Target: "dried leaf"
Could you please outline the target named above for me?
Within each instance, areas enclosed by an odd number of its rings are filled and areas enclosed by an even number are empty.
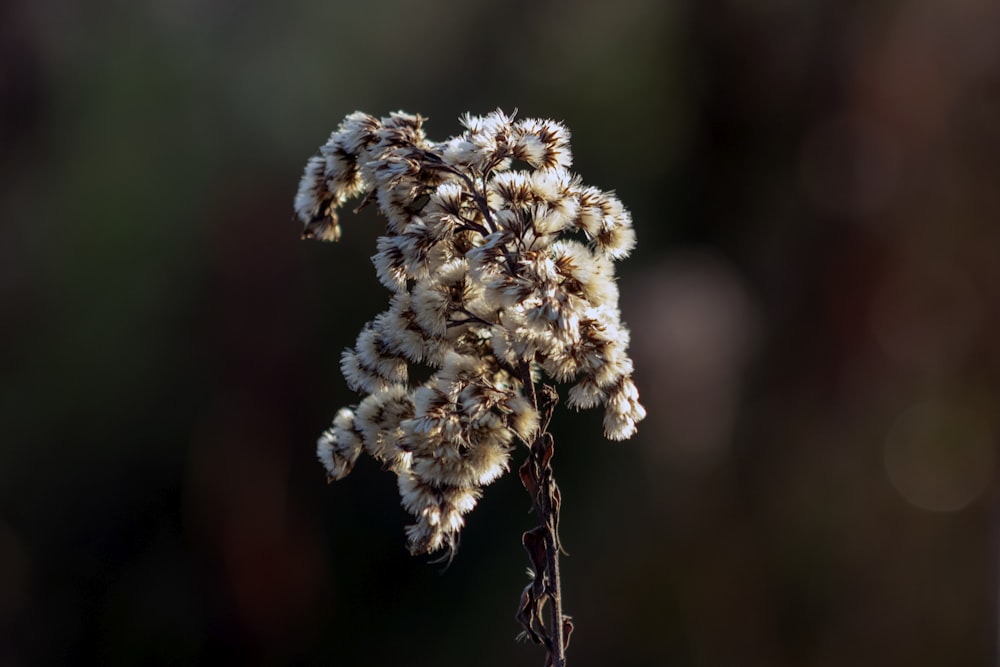
[[[522,636],[527,636],[535,643],[542,644],[544,639],[534,630],[533,623],[533,611],[536,606],[533,593],[533,584],[528,584],[522,592],[518,609],[515,618],[523,628]]]
[[[542,623],[542,610],[543,602],[537,597],[536,590],[537,577],[533,582],[527,585],[522,593],[518,610],[515,617],[523,629],[522,635],[530,638],[534,643],[549,646],[551,642]]]
[[[542,470],[546,470],[551,474],[550,462],[554,454],[554,441],[550,433],[545,433],[543,437],[543,449],[542,449],[539,463]]]
[[[522,543],[529,556],[532,568],[535,574],[535,581],[541,586],[546,568],[546,557],[545,530],[541,525],[524,533],[522,537]]]
[[[563,645],[565,650],[569,645],[571,635],[574,629],[574,625],[572,621],[571,617],[563,615]]]
[[[538,480],[530,457],[519,467],[519,475],[523,485],[532,499],[533,503],[537,503],[538,491]]]

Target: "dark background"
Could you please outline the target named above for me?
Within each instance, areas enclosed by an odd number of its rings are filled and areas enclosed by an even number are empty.
[[[354,401],[338,371],[339,353],[388,300],[368,261],[381,225],[371,212],[345,217],[339,246],[302,242],[290,208],[303,165],[345,114],[360,109],[378,116],[399,109],[425,114],[431,138],[458,133],[458,115],[497,108],[564,120],[574,133],[575,167],[589,184],[616,191],[633,212],[640,246],[620,268],[623,309],[648,419],[629,443],[604,442],[598,413],[556,413],[557,477],[562,485],[565,605],[575,620],[571,665],[996,665],[998,492],[996,477],[1000,395],[1000,5],[992,0],[676,0],[475,3],[456,0],[339,2],[41,0],[0,3],[0,665],[541,665],[542,651],[516,642],[515,606],[526,579],[520,532],[534,524],[514,474],[495,482],[471,516],[450,570],[407,555],[395,481],[367,459],[346,480],[327,487],[313,444],[340,406]]]

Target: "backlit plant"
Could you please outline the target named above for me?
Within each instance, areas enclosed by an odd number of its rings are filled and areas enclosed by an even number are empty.
[[[362,396],[357,405],[342,408],[318,441],[318,456],[332,481],[348,475],[363,450],[396,474],[403,506],[415,519],[406,532],[411,553],[453,556],[465,519],[486,486],[510,469],[511,454],[522,444],[527,455],[518,472],[542,523],[522,537],[531,565],[532,580],[522,594],[517,616],[527,636],[547,648],[547,664],[563,665],[571,623],[561,610],[558,522],[560,495],[552,475],[553,439],[547,428],[558,398],[554,384],[571,383],[566,403],[574,409],[604,407],[604,436],[615,441],[631,438],[644,414],[633,379],[627,332],[620,319],[614,262],[627,256],[636,243],[629,213],[614,194],[585,185],[572,172],[568,129],[552,120],[519,119],[497,111],[484,116],[464,116],[464,133],[438,143],[425,137],[422,117],[398,112],[380,119],[358,112],[349,115],[307,164],[294,204],[306,238],[335,241],[342,235],[336,211],[352,198],[363,197],[359,208],[373,203],[387,222],[372,259],[379,280],[390,292],[388,308],[362,328],[354,347],[343,352],[341,366],[346,383]],[[411,370],[430,369],[427,381],[413,381]]]

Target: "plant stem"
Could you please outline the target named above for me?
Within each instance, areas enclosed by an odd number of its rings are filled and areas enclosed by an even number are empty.
[[[544,384],[538,392],[528,379],[529,395],[540,408],[541,420],[539,431],[531,444],[529,457],[520,468],[520,477],[532,501],[532,508],[541,520],[540,525],[524,534],[523,543],[531,562],[533,580],[522,593],[517,619],[522,625],[525,635],[547,648],[546,667],[564,667],[566,663],[565,651],[572,624],[569,618],[563,615],[559,558],[561,547],[558,530],[561,495],[554,478],[551,462],[554,454],[554,441],[548,430],[548,425],[558,397],[555,389]],[[549,606],[547,623],[543,618],[543,607]],[[526,365],[522,365],[522,377],[526,377]]]
[[[541,505],[542,524],[545,528],[546,568],[547,591],[550,604],[550,632],[549,663],[554,667],[565,667],[565,653],[559,560],[560,545],[558,534],[558,507],[554,507],[553,498],[558,499],[558,489],[555,484],[551,464],[551,454],[542,472],[542,484],[538,494]],[[551,442],[551,435],[547,440]]]

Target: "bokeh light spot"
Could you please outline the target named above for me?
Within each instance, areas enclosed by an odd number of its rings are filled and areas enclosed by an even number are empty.
[[[885,445],[884,456],[886,471],[892,484],[899,494],[911,504],[922,509],[945,512],[961,510],[979,497],[992,480],[995,461],[992,424],[980,414],[964,405],[943,400],[929,400],[914,405],[899,416],[890,432]]]

